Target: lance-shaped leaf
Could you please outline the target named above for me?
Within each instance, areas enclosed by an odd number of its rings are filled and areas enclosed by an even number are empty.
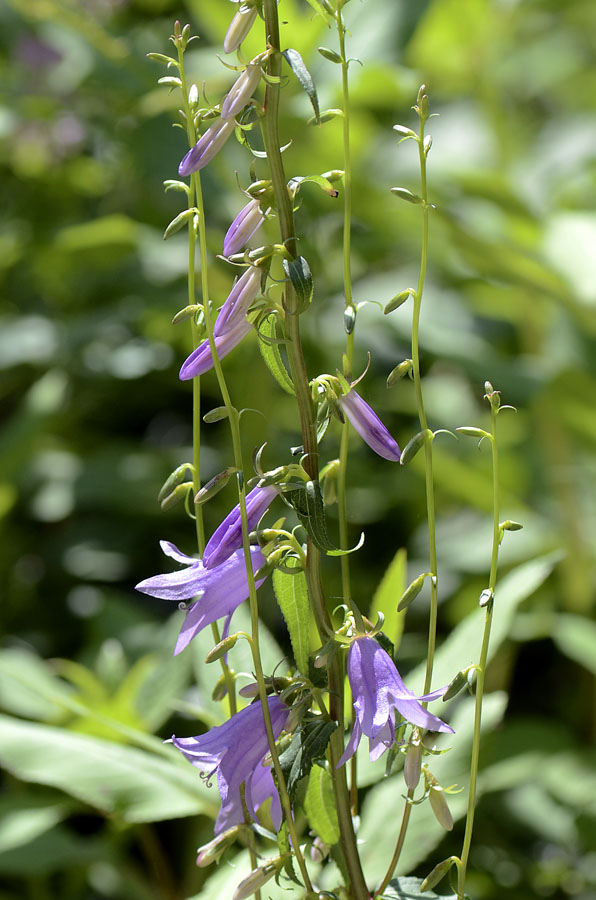
[[[333,732],[337,727],[337,722],[330,722],[320,718],[306,722],[301,723],[295,731],[289,746],[278,758],[286,779],[287,788],[291,799],[294,799],[299,781],[308,774],[317,761],[324,758],[327,745]]]
[[[269,370],[283,390],[290,395],[295,396],[295,391],[293,383],[286,369],[281,356],[277,340],[276,329],[276,316],[272,314],[264,319],[260,324],[258,333],[260,338],[258,343],[261,354]]]
[[[305,810],[307,814],[310,826],[326,845],[332,846],[338,842],[340,835],[332,780],[327,770],[320,766],[314,766],[311,770],[305,798]]]
[[[289,48],[282,53],[300,83],[302,87],[309,97],[317,120],[319,119],[319,107],[317,94],[312,77],[307,69],[299,52],[294,49]]]
[[[309,669],[309,602],[305,575],[303,571],[297,571],[293,574],[276,569],[273,573],[273,585],[277,601],[284,617],[289,633],[295,660],[300,671],[307,676]],[[299,559],[291,557],[285,561],[287,569],[296,569],[299,565]]]
[[[294,260],[283,260],[283,267],[286,274],[290,279],[296,294],[298,302],[298,311],[301,312],[305,310],[312,301],[313,293],[313,281],[311,271],[307,261],[304,257],[300,256]]]

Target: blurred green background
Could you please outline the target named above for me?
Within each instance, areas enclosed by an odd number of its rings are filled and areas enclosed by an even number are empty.
[[[162,243],[163,229],[181,208],[181,195],[162,192],[186,148],[183,132],[170,127],[179,101],[155,80],[167,73],[144,54],[165,51],[176,17],[201,36],[188,52],[189,74],[215,102],[234,78],[215,58],[234,8],[224,0],[9,0],[0,7],[2,218],[0,232],[1,317],[0,550],[3,643],[0,652],[0,752],[5,790],[0,800],[0,899],[227,898],[248,867],[196,870],[194,849],[210,838],[218,797],[160,739],[221,720],[222,708],[209,697],[217,674],[202,664],[209,638],[172,660],[180,613],[133,590],[136,581],[169,568],[158,549],[162,537],[193,553],[193,529],[180,506],[164,515],[155,498],[170,470],[191,456],[191,385],[177,382],[178,366],[190,349],[188,325],[171,326],[172,316],[186,303],[184,234]],[[503,517],[522,521],[525,530],[506,535],[501,554],[502,591],[490,678],[480,794],[469,884],[471,898],[596,898],[596,779],[594,735],[596,496],[596,7],[593,0],[352,0],[345,9],[350,53],[363,61],[352,66],[354,194],[353,267],[356,301],[385,301],[417,279],[421,212],[388,193],[395,184],[418,190],[415,145],[398,143],[392,124],[415,125],[411,106],[424,80],[435,112],[429,169],[432,216],[430,262],[421,338],[427,409],[432,428],[487,424],[482,384],[488,378],[517,411],[500,416]],[[441,590],[440,626],[444,647],[436,682],[476,659],[477,651],[463,640],[487,579],[491,533],[490,458],[473,440],[444,437],[435,443]],[[354,595],[364,609],[397,549],[406,547],[412,576],[427,570],[422,461],[396,471],[355,439],[350,471],[350,513],[355,543],[362,528],[368,539],[354,562]],[[302,250],[315,276],[315,303],[303,321],[310,374],[336,371],[342,351],[341,204],[306,186],[297,220]],[[361,390],[404,446],[417,429],[412,384],[385,389],[385,376],[409,351],[409,306],[385,318],[373,302],[357,317],[357,373],[372,361]],[[299,442],[292,403],[271,380],[251,337],[225,361],[234,403],[264,411],[242,417],[248,467],[253,447],[267,440],[267,465],[288,461],[288,447]],[[230,144],[204,173],[213,297],[222,301],[232,282],[229,266],[216,259],[228,224],[243,204],[249,160],[245,151]],[[340,120],[308,130],[309,100],[288,79],[281,127],[288,175],[308,175],[342,167]],[[281,0],[282,42],[300,50],[316,81],[322,108],[339,106],[338,69],[315,52],[337,40],[304,1]],[[363,858],[370,878],[379,877],[396,838],[385,825],[404,789],[399,774],[362,797]],[[438,826],[417,809],[403,865],[423,878],[435,862],[460,850],[465,795],[452,798],[457,828],[441,842]],[[442,782],[466,784],[470,704],[460,701],[452,717],[461,743],[436,763]],[[409,612],[399,652],[403,675],[425,656],[425,596]],[[204,427],[204,479],[232,462],[226,422]],[[265,652],[271,669],[289,648],[269,586],[259,593],[271,637]],[[206,508],[209,531],[234,501],[231,488]],[[324,460],[338,455],[338,432],[330,430],[322,449]],[[210,375],[204,379],[205,410],[220,403]],[[329,596],[339,595],[337,563],[328,560]],[[262,49],[258,24],[244,46],[248,57]],[[234,657],[235,667],[250,671],[250,660]],[[272,887],[267,896],[299,896]]]

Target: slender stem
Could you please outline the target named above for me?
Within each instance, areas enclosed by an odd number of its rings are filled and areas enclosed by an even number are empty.
[[[412,800],[414,793],[413,789],[408,791],[402,816],[402,821],[395,849],[389,866],[381,884],[375,891],[373,897],[382,894],[388,885],[392,877],[402,851],[406,835],[412,808]]]
[[[464,896],[466,874],[472,838],[475,811],[480,748],[482,707],[487,662],[497,574],[498,554],[501,536],[499,521],[500,514],[499,465],[496,423],[498,408],[491,403],[491,434],[493,485],[493,537],[491,563],[488,589],[490,593],[485,613],[485,622],[479,662],[477,670],[475,713],[467,813],[462,851],[458,871],[458,900],[463,900]]]
[[[279,147],[278,122],[281,64],[279,29],[276,0],[264,0],[264,10],[267,42],[273,51],[268,60],[268,74],[272,77],[266,91],[263,133],[283,243],[292,255],[296,255],[296,242],[291,201]],[[329,663],[330,715],[340,724],[332,735],[329,747],[330,763],[343,851],[350,880],[353,900],[368,900],[370,895],[366,887],[358,853],[351,815],[345,768],[335,769],[343,750],[344,712],[343,707],[344,667],[339,653]],[[290,370],[295,389],[301,425],[304,454],[303,464],[312,479],[318,479],[318,455],[314,417],[308,378],[301,343],[296,299],[291,284],[287,283],[284,300],[285,324]],[[326,641],[332,629],[322,587],[320,571],[320,554],[309,540],[307,546],[306,581],[319,634]]]
[[[429,693],[431,684],[436,644],[437,611],[438,605],[438,571],[436,541],[435,508],[432,448],[432,436],[429,432],[424,405],[420,371],[419,340],[420,314],[426,275],[428,250],[429,212],[426,164],[426,152],[424,146],[424,130],[426,117],[420,113],[420,132],[417,140],[419,152],[423,214],[421,257],[419,275],[416,293],[413,299],[412,340],[412,351],[413,373],[420,428],[425,434],[425,477],[430,569],[432,574],[429,621],[428,644],[424,692]]]

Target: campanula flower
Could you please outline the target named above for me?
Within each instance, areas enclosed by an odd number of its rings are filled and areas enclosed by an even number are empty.
[[[157,575],[142,581],[136,585],[136,589],[151,596],[179,602],[199,597],[187,610],[175,648],[174,655],[182,651],[203,628],[221,618],[227,617],[225,632],[229,627],[229,621],[234,611],[250,595],[243,550],[237,550],[217,568],[206,569],[201,561],[182,553],[174,544],[161,540],[160,545],[165,555],[185,565],[186,569],[170,573]],[[257,572],[266,562],[259,548],[250,546],[250,550],[253,572]],[[257,589],[263,582],[263,578],[256,582]]]
[[[221,119],[227,119],[232,118],[238,114],[250,100],[258,85],[261,77],[261,70],[259,65],[249,64],[237,79],[232,87],[224,99],[221,109]]]
[[[261,703],[256,701],[231,717],[226,723],[211,729],[206,733],[195,737],[183,738],[172,737],[172,742],[197,769],[201,770],[207,782],[215,772],[222,804],[214,829],[216,835],[244,821],[240,787],[244,782],[246,807],[253,820],[257,820],[256,809],[271,797],[271,814],[275,828],[279,830],[282,815],[279,795],[271,773],[271,769],[263,764],[269,748]],[[269,696],[268,702],[274,738],[277,740],[286,724],[290,710],[277,696]]]
[[[225,53],[229,53],[237,49],[248,34],[257,17],[257,10],[255,6],[249,6],[241,2],[238,11],[233,18],[225,36],[223,47]]]
[[[183,364],[179,373],[180,380],[189,380],[210,370],[214,364],[209,341],[205,340],[190,355]],[[214,336],[214,340],[218,358],[222,359],[236,347],[252,329],[252,325],[245,318],[232,330],[218,336]]]
[[[211,569],[218,566],[224,561],[237,549],[242,546],[242,527],[239,503],[230,512],[217,528],[206,545],[203,556],[203,564],[206,569]],[[268,486],[262,488],[257,486],[246,495],[246,508],[249,532],[255,527],[270,505],[277,494],[276,487]]]
[[[223,256],[229,256],[242,250],[264,221],[264,217],[257,199],[253,199],[247,204],[242,209],[235,218],[229,228],[224,239]]]
[[[350,391],[338,397],[338,403],[348,419],[355,429],[367,444],[380,456],[390,461],[399,461],[401,454],[399,446],[376,414],[355,390],[351,389]]]
[[[394,709],[406,720],[419,727],[432,731],[453,733],[453,729],[437,717],[428,712],[419,701],[436,699],[445,693],[446,687],[419,697],[406,688],[392,659],[373,637],[362,635],[353,640],[349,650],[347,667],[355,714],[353,729],[345,751],[337,766],[344,764],[355,752],[363,735],[369,738],[370,759],[375,760],[395,742]]]
[[[235,127],[235,122],[234,118],[228,119],[218,118],[201,137],[193,147],[189,150],[180,163],[178,171],[180,176],[185,177],[204,168],[219,151],[223,146],[232,133]]]

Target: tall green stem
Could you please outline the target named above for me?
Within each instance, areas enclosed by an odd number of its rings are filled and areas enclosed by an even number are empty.
[[[464,896],[466,874],[472,838],[475,812],[480,745],[483,695],[493,612],[497,574],[498,554],[501,537],[500,519],[499,463],[496,424],[499,406],[490,401],[494,393],[487,396],[491,405],[491,435],[493,486],[493,539],[488,591],[488,601],[485,608],[485,623],[477,674],[475,712],[467,814],[462,851],[458,867],[458,900],[463,900]]]
[[[264,0],[264,10],[267,42],[272,51],[267,64],[270,80],[266,92],[263,133],[280,226],[282,240],[290,254],[296,255],[296,242],[292,206],[281,156],[278,129],[278,118],[281,66],[282,65],[276,0]],[[329,665],[330,714],[339,723],[330,740],[330,763],[342,843],[353,900],[368,900],[369,896],[364,879],[358,853],[351,815],[345,768],[335,769],[343,750],[344,712],[343,705],[344,670],[340,654],[335,654]],[[284,300],[285,324],[290,371],[295,388],[301,426],[304,451],[304,466],[312,479],[318,479],[318,454],[313,409],[307,372],[301,344],[297,304],[292,285],[287,283]],[[306,577],[316,623],[322,639],[326,641],[332,629],[322,587],[320,569],[320,555],[309,540],[307,548]]]

